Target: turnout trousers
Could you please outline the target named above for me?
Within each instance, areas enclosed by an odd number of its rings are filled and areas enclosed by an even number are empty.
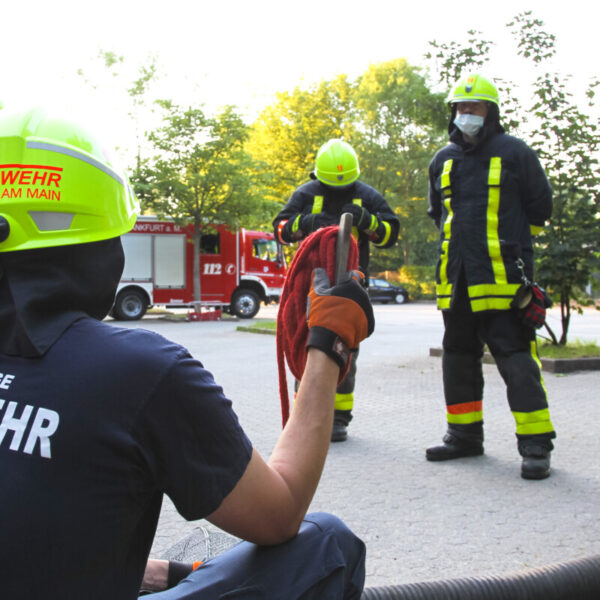
[[[516,424],[516,433],[519,440],[544,438],[548,440],[556,436],[549,414],[548,402],[541,371],[541,365],[537,352],[535,330],[524,325],[513,310],[472,313],[464,280],[461,276],[451,309],[443,312],[445,331],[443,341],[443,356],[442,360],[443,382],[449,430],[457,436],[470,441],[483,441],[483,408],[482,404],[484,383],[482,367],[484,344],[488,346],[506,386],[508,402]]]
[[[194,571],[174,588],[147,596],[155,600],[235,600],[359,600],[364,585],[365,573],[365,544],[352,533],[340,519],[325,513],[314,513],[306,516],[298,535],[284,544],[267,547],[260,547],[248,542],[241,542],[224,553],[209,560]]]

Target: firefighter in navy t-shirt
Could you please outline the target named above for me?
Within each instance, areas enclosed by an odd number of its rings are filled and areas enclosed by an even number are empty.
[[[182,347],[152,332],[114,327],[102,321],[111,308],[124,261],[120,238],[136,221],[137,203],[126,179],[110,161],[97,140],[81,127],[38,110],[0,114],[0,164],[2,187],[0,207],[0,505],[2,597],[12,599],[133,599],[142,586],[160,591],[174,581],[167,561],[148,560],[164,493],[187,520],[205,518],[231,534],[261,545],[275,545],[300,535],[284,547],[257,553],[247,541],[189,574],[185,581],[155,595],[158,599],[212,597],[237,590],[249,577],[271,597],[306,598],[323,593],[323,582],[337,590],[335,597],[358,598],[364,582],[364,545],[336,518],[322,513],[304,518],[320,477],[328,447],[336,383],[347,353],[336,354],[332,339],[351,349],[373,331],[373,315],[363,287],[350,275],[343,284],[331,287],[323,271],[314,272],[310,317],[317,326],[309,330],[306,365],[294,411],[267,463],[256,452],[242,429],[228,399],[207,370]],[[345,315],[345,338],[335,340],[341,324],[334,315]],[[346,565],[341,576],[339,559]]]

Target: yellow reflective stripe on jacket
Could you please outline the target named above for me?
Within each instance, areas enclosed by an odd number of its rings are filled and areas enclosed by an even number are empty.
[[[538,226],[530,225],[530,232],[532,236],[536,236],[543,231],[543,226]]]
[[[511,304],[518,288],[521,284],[506,284],[481,284],[468,287],[468,293],[470,300],[471,308],[473,312],[479,312],[487,310],[507,310],[511,308]]]
[[[324,197],[322,196],[315,196],[313,202],[312,211],[310,211],[314,214],[323,212],[323,207]]]
[[[294,221],[293,221],[291,229],[292,233],[296,233],[298,231],[299,227],[299,223],[302,216],[301,214],[298,214]]]
[[[385,231],[384,235],[382,239],[379,243],[374,243],[375,246],[383,246],[389,241],[391,234],[391,228],[390,224],[386,221],[381,221],[384,227]]]
[[[357,227],[353,227],[352,230],[352,235],[357,241],[359,237],[359,233]],[[362,206],[362,199],[360,198],[356,198],[352,200],[352,204],[363,207]]]
[[[502,284],[481,284],[469,286],[468,289],[469,296],[472,300],[479,297],[500,296],[504,296],[512,298],[521,284],[517,283],[514,284],[510,283],[506,283]]]
[[[453,213],[451,205],[451,183],[450,174],[452,169],[453,159],[444,161],[441,179],[442,192],[444,196],[443,200],[447,213],[443,226],[444,239],[441,245],[441,259],[439,273],[440,284],[436,288],[437,301],[439,309],[449,308],[452,287],[448,283],[447,273],[448,259],[448,253],[451,234],[451,224],[453,217]],[[445,290],[449,287],[446,293],[440,293],[440,289]]]
[[[451,283],[447,283],[443,284],[436,284],[436,292],[437,302],[438,308],[443,309],[450,308],[450,304],[452,295],[452,287],[453,287]]]
[[[335,396],[334,410],[352,410],[354,402],[354,394],[350,393],[344,394],[336,393]]]
[[[496,284],[505,284],[507,280],[506,270],[502,256],[501,251],[498,229],[498,217],[500,201],[501,157],[491,157],[488,178],[489,191],[488,196],[487,221],[487,234],[488,248],[495,280]]]
[[[526,413],[524,412],[513,412],[516,424],[516,433],[522,435],[532,435],[550,433],[554,431],[554,429],[550,419],[549,408],[539,410]]]

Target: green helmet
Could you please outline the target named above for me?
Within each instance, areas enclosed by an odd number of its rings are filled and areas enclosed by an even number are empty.
[[[99,142],[80,126],[70,121],[49,116],[40,108],[18,113],[8,114],[0,113],[0,252],[32,249],[93,242],[120,236],[134,227],[139,209],[139,204],[126,177],[111,163]]]
[[[492,80],[477,73],[470,73],[461,77],[455,85],[447,100],[451,104],[462,102],[484,101],[491,102],[499,107],[499,98],[497,88]]]
[[[360,174],[359,162],[356,153],[350,144],[340,139],[332,139],[327,142],[318,150],[316,158],[315,173],[318,180],[327,185],[332,186],[345,186],[350,184],[357,180]]]

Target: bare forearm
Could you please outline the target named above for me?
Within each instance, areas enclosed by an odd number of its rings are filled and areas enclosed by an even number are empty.
[[[169,567],[169,563],[167,560],[149,559],[146,566],[141,589],[155,592],[167,589]]]
[[[311,349],[308,353],[306,367],[294,404],[292,414],[274,449],[268,462],[269,466],[277,472],[287,484],[295,508],[301,520],[309,506],[321,476],[330,442],[334,409],[335,391],[340,368],[332,360],[319,350]]]

